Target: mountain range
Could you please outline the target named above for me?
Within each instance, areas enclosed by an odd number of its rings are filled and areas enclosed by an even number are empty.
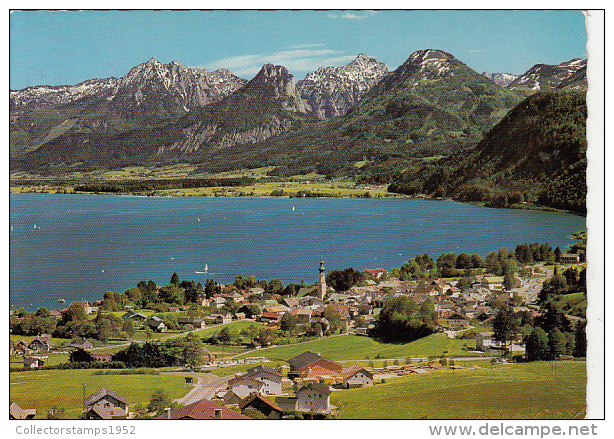
[[[228,170],[267,165],[275,166],[274,175],[289,175],[314,171],[329,175],[378,174],[382,166],[387,172],[423,157],[449,154],[477,145],[484,135],[527,96],[538,91],[551,90],[562,92],[586,90],[586,60],[574,60],[555,66],[536,65],[518,77],[508,74],[479,74],[447,52],[429,49],[415,52],[397,69],[389,71],[386,65],[362,53],[344,67],[321,67],[297,83],[285,67],[266,64],[250,82],[225,69],[213,71],[186,67],[178,62],[163,64],[153,58],[133,68],[122,78],[92,79],[73,86],[40,86],[10,91],[10,144],[11,170],[30,170],[46,174],[60,174],[67,170],[109,168],[129,165],[186,162],[198,163],[200,171]]]

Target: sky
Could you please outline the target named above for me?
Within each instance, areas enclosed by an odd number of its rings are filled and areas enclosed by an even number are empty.
[[[123,11],[12,11],[9,20],[10,89],[20,89],[28,86],[74,84],[91,78],[122,77],[133,67],[153,57],[162,62],[180,61],[185,66],[209,69],[227,68],[243,78],[251,79],[265,63],[283,64],[298,80],[319,67],[346,65],[360,53],[374,57],[394,70],[416,50],[440,49],[450,53],[476,71],[522,73],[537,63],[556,64],[575,58],[586,58],[586,31],[584,15],[579,11],[449,11],[417,10],[345,11],[160,11],[133,10]]]

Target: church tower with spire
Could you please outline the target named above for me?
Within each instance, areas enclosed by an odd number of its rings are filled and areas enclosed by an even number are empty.
[[[319,273],[319,280],[316,287],[317,295],[317,297],[323,301],[326,293],[326,291],[325,270],[323,261],[323,257],[320,262]]]

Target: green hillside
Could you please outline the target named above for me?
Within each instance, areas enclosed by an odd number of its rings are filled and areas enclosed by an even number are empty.
[[[473,148],[430,163],[406,168],[397,177],[396,181],[389,187],[390,191],[408,194],[423,193],[451,197],[460,201],[482,202],[495,207],[506,207],[511,205],[534,204],[584,213],[586,193],[586,126],[587,108],[584,94],[542,92],[529,97],[506,115],[498,124],[485,134],[484,139]]]

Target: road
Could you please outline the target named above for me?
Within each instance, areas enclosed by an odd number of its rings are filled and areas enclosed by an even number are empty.
[[[228,379],[230,377],[220,378],[210,373],[188,372],[162,372],[161,375],[170,375],[191,377],[195,377],[198,380],[196,384],[184,397],[173,400],[185,405],[204,399],[210,400],[220,389],[226,388]]]

